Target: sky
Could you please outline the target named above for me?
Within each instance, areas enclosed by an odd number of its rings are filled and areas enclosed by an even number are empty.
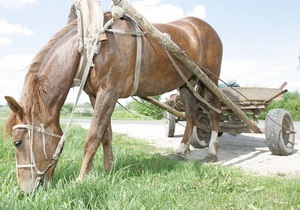
[[[300,69],[299,65],[300,47],[300,0],[292,0],[201,0],[128,0],[132,5],[151,22],[167,22],[187,16],[196,16],[208,22],[218,33],[223,43],[223,57],[221,73],[221,79],[227,82],[234,80],[242,86],[267,87],[279,87],[285,80],[289,84],[285,87],[290,91],[300,91]],[[26,72],[34,56],[51,38],[57,32],[66,25],[70,7],[74,1],[68,0],[0,0],[0,105],[7,104],[3,96],[10,95],[19,101]],[[66,102],[73,102],[77,92],[76,88],[71,90]],[[101,0],[103,10],[109,10],[111,1]],[[88,101],[87,95],[82,94],[80,104]]]

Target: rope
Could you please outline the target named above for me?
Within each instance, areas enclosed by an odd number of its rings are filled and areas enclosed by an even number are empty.
[[[136,116],[142,118],[140,117],[145,117],[142,115],[138,115],[140,114],[135,113],[128,109],[124,106],[118,101],[117,100],[118,105],[122,107],[123,109],[132,114]]]
[[[139,31],[124,30],[118,29],[106,29],[106,32],[111,32],[116,34],[127,35],[125,34],[134,35],[143,35],[147,34],[147,32]]]
[[[140,115],[135,113],[128,109],[124,106],[118,101],[117,102],[123,109],[132,114],[138,117],[143,117],[143,115]],[[141,104],[149,109],[150,109],[156,112],[157,111],[152,108],[143,103],[142,103],[132,96],[131,95],[132,99],[133,99],[137,102]],[[179,125],[185,128],[186,126],[177,122],[174,120],[172,120],[167,117],[163,116],[164,118],[170,121],[174,122]],[[160,114],[160,112],[159,114],[158,112],[156,116]]]

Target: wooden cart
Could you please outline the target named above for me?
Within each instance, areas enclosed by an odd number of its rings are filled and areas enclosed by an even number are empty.
[[[221,91],[245,113],[252,121],[258,125],[258,118],[261,113],[265,111],[266,108],[272,100],[280,100],[282,96],[287,90],[283,90],[284,84],[279,88],[266,88],[248,87],[220,88]],[[283,109],[273,109],[268,112],[265,122],[265,127],[261,130],[265,133],[267,144],[272,153],[278,155],[288,155],[292,153],[294,146],[295,138],[293,121],[289,113]],[[219,129],[219,137],[225,132],[234,135],[245,133],[254,133],[234,112],[223,103],[221,101],[221,121]],[[207,147],[210,139],[211,131],[211,126],[209,116],[205,114],[200,110],[196,124],[191,139],[191,145],[196,148],[202,148]],[[174,135],[176,122],[185,120],[184,118],[176,116],[165,110],[165,132],[168,137],[173,137]],[[185,112],[179,96],[177,94],[173,94],[168,101],[164,102],[169,106],[180,112]]]

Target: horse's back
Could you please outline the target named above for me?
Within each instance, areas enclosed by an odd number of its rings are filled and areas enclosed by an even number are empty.
[[[180,30],[181,36],[187,36],[183,39],[186,44],[182,49],[187,52],[188,57],[189,56],[199,64],[204,67],[211,70],[215,74],[219,77],[221,64],[222,56],[223,49],[221,40],[217,33],[212,26],[203,20],[195,17],[187,17],[171,22],[167,24]],[[176,40],[173,41],[177,44]]]
[[[196,58],[200,65],[208,69],[213,72],[217,76],[221,75],[220,74],[221,62],[222,58],[223,48],[221,40],[217,33],[212,26],[203,20],[195,17],[186,17],[174,22],[169,23],[173,24],[183,28],[183,30],[191,36],[192,36],[196,39],[194,43],[198,49],[198,58]],[[212,76],[211,80],[216,80],[216,78]]]

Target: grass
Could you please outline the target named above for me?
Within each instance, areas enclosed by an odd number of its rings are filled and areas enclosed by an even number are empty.
[[[7,106],[0,106],[0,117],[7,117],[11,111],[9,107]]]
[[[15,164],[13,146],[10,139],[6,141],[1,140],[0,155],[0,209],[126,209],[300,209],[300,179],[287,179],[283,177],[264,177],[247,175],[235,168],[216,165],[202,164],[196,161],[176,161],[161,155],[157,149],[146,144],[142,141],[125,135],[115,134],[113,139],[115,159],[115,167],[111,172],[107,173],[102,170],[102,152],[100,148],[95,157],[93,171],[89,176],[85,177],[84,181],[79,183],[75,181],[80,169],[83,153],[83,140],[86,135],[86,131],[78,127],[73,127],[66,142],[64,150],[50,186],[46,189],[40,188],[35,195],[25,195],[19,190],[15,171]],[[1,130],[4,123],[0,123]]]

